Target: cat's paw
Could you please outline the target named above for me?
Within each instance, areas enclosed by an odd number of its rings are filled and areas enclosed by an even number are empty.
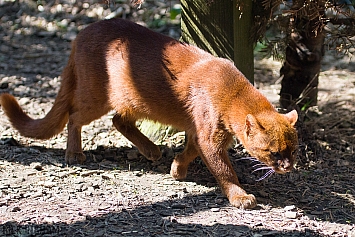
[[[186,178],[187,174],[187,167],[185,166],[180,165],[176,160],[174,160],[171,166],[171,170],[170,173],[173,178],[177,180],[184,180]]]
[[[72,152],[66,152],[65,159],[66,163],[70,165],[75,164],[83,164],[85,162],[86,158],[86,156],[81,152],[76,152],[78,153]]]
[[[153,146],[152,146],[147,149],[147,147],[143,148],[144,149],[139,149],[140,153],[145,156],[148,160],[155,161],[159,160],[162,156],[162,154],[159,147],[155,145]]]
[[[233,196],[230,198],[229,199],[230,202],[233,206],[244,209],[249,209],[254,208],[257,204],[257,202],[255,196],[251,194],[247,194],[243,195],[237,195]]]

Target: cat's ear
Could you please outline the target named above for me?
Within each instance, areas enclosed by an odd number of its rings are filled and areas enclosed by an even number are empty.
[[[292,126],[295,126],[296,123],[298,118],[298,114],[296,110],[292,110],[292,111],[284,115],[289,122]]]
[[[248,136],[252,133],[251,132],[257,129],[261,129],[260,128],[259,124],[257,120],[253,115],[249,114],[246,116],[245,127],[245,131],[247,136]]]

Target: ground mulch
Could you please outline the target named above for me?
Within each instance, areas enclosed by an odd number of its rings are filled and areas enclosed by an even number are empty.
[[[355,236],[355,118],[355,67],[347,56],[326,53],[320,78],[318,106],[302,112],[298,127],[300,138],[297,166],[294,171],[285,175],[274,175],[259,182],[255,181],[263,176],[262,172],[253,172],[253,162],[242,158],[248,156],[241,145],[236,144],[229,151],[230,158],[245,189],[256,196],[259,205],[253,210],[243,210],[233,207],[222,194],[216,182],[199,158],[190,165],[187,181],[175,181],[169,176],[170,166],[174,156],[183,150],[185,136],[182,132],[166,135],[160,141],[163,158],[156,162],[147,161],[130,143],[112,127],[111,113],[83,128],[83,146],[88,159],[84,165],[67,166],[64,161],[67,131],[64,131],[52,139],[44,141],[25,138],[16,133],[0,109],[0,236],[254,236]],[[180,33],[178,25],[173,20],[163,24],[154,21],[160,16],[162,20],[169,17],[168,10],[175,2],[164,2],[157,5],[147,2],[139,10],[127,4],[95,4],[89,1],[85,3],[54,1],[41,1],[43,9],[31,1],[0,1],[0,93],[9,92],[18,98],[21,105],[32,117],[39,118],[49,111],[60,86],[60,75],[70,52],[70,42],[84,26],[114,13],[141,23],[177,38]],[[280,62],[255,57],[255,84],[277,107],[280,84],[279,77]]]

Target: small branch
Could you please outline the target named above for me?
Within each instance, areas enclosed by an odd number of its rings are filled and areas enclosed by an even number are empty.
[[[329,22],[335,25],[355,25],[355,19],[351,18],[331,18],[326,21]]]

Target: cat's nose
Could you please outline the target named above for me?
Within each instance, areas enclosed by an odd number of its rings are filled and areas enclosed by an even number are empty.
[[[283,170],[282,171],[286,172],[290,171],[292,167],[291,168],[291,164],[288,158],[284,158],[286,159],[278,160],[278,165],[279,169]]]

